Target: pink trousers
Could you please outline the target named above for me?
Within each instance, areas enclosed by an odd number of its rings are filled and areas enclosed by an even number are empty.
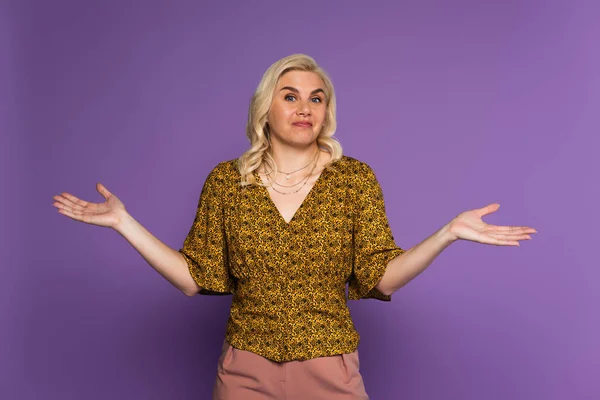
[[[351,353],[300,361],[292,361],[280,363],[272,361],[254,353],[235,348],[225,341],[222,350],[217,369],[217,375],[213,390],[213,400],[265,400],[269,399],[278,400],[368,400],[362,377],[359,371],[359,363],[358,350]]]

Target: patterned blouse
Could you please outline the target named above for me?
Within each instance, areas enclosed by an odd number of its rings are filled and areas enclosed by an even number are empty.
[[[188,263],[190,273],[201,289],[200,294],[212,295],[233,294],[225,340],[234,347],[255,353],[276,362],[302,360],[353,352],[359,345],[359,335],[353,324],[346,301],[367,298],[390,301],[391,297],[374,288],[385,272],[387,262],[405,251],[396,245],[385,213],[382,191],[372,169],[365,163],[347,156],[343,157],[322,172],[289,223],[280,214],[265,187],[253,185],[242,188],[240,184],[241,177],[234,160],[219,163],[208,175],[202,190],[193,224],[180,252]]]

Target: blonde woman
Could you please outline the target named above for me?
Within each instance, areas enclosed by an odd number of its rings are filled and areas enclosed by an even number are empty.
[[[128,214],[122,202],[99,183],[96,188],[106,201],[102,203],[89,203],[67,193],[53,197],[59,212],[78,221],[113,228],[127,240],[155,270],[188,296],[233,294],[229,318],[213,392],[213,399],[368,399],[360,372],[358,352],[359,334],[355,329],[347,305],[347,299],[376,299],[390,302],[392,294],[426,269],[442,250],[459,239],[494,245],[517,245],[536,231],[532,228],[488,225],[480,218],[499,209],[498,203],[462,213],[413,248],[404,250],[396,245],[386,217],[382,192],[374,173],[366,163],[342,154],[341,146],[333,136],[336,128],[335,92],[330,78],[311,57],[297,53],[277,61],[265,73],[251,101],[246,132],[251,144],[250,149],[237,159],[221,162],[209,172],[200,196],[194,221],[181,249],[175,250],[162,243]]]

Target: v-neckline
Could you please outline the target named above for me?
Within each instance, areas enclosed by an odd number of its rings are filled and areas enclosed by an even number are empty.
[[[299,213],[301,209],[305,208],[305,203],[310,200],[311,197],[314,197],[313,193],[318,186],[320,181],[323,180],[323,175],[327,172],[329,168],[324,168],[321,172],[313,185],[300,204],[292,216],[289,222],[285,220],[281,212],[273,200],[270,193],[269,194],[268,188],[264,186],[260,186],[260,188],[269,201],[270,205],[274,209],[277,214],[279,219],[287,226],[290,226],[293,221],[296,220]],[[262,179],[255,169],[254,174],[257,181],[263,183]]]

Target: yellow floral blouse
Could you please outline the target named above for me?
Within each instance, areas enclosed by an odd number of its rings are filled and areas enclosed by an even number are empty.
[[[302,360],[353,352],[358,347],[359,335],[354,327],[346,301],[371,298],[387,301],[392,299],[374,288],[384,274],[387,262],[405,251],[396,245],[385,214],[382,191],[372,169],[365,163],[344,155],[339,161],[323,171],[290,222],[286,223],[273,202],[266,188],[254,185],[242,188],[235,160],[220,162],[208,175],[201,193],[194,222],[180,252],[187,261],[191,275],[201,288],[200,294],[233,294],[225,340],[234,347],[255,353],[276,362]]]

